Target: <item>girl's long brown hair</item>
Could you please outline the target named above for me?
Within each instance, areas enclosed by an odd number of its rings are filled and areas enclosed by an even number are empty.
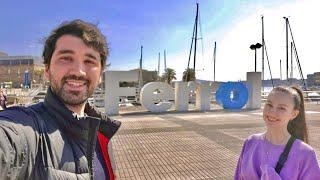
[[[308,129],[307,127],[305,115],[304,98],[303,94],[300,88],[294,87],[277,87],[272,90],[273,91],[274,91],[286,93],[290,95],[293,99],[294,105],[294,109],[298,110],[300,112],[299,113],[293,120],[289,121],[288,126],[287,124],[287,129],[290,134],[296,138],[301,140],[305,142],[305,143],[309,143]]]

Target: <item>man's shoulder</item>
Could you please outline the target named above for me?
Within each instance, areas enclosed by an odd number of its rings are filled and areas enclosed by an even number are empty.
[[[28,110],[28,108],[23,106],[12,106],[0,112],[0,119],[6,118],[7,119],[15,119],[21,117],[27,116],[29,115]]]
[[[103,112],[97,108],[93,105],[89,103],[87,103],[85,109],[85,113],[89,116],[97,118],[100,118],[102,121],[102,123],[105,123],[110,125],[119,127],[121,124],[121,122],[113,119],[108,116],[105,112]]]
[[[35,115],[36,111],[36,110],[40,109],[40,107],[37,103],[37,105],[27,106],[29,107],[21,106],[12,106],[0,112],[0,121],[4,121],[17,123],[26,124],[30,124],[30,125],[35,123],[34,121],[37,119]]]
[[[117,132],[121,125],[121,122],[113,119],[107,116],[105,116],[101,118],[101,122],[99,127],[99,131],[103,134],[109,139],[111,139],[116,132]]]

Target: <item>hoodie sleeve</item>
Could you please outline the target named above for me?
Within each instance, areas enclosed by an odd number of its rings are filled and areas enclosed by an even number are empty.
[[[260,167],[261,171],[261,175],[260,180],[282,180],[282,179],[279,175],[275,170],[275,168],[268,165],[263,165],[261,166]]]
[[[320,178],[320,170],[319,165],[318,163],[316,154],[314,150],[309,150],[304,162],[302,163],[301,168],[302,168],[301,171],[299,179],[315,180],[319,180]]]
[[[244,154],[246,147],[247,141],[249,140],[245,140],[244,144],[243,145],[242,149],[237,165],[234,177],[234,180],[241,180],[243,179],[241,173],[241,167]]]

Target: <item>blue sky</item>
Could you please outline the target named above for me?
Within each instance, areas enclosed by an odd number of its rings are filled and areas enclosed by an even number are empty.
[[[167,66],[176,70],[178,79],[181,78],[182,71],[186,68],[191,39],[197,1],[200,5],[200,11],[202,35],[203,41],[198,41],[198,74],[200,79],[212,80],[212,54],[214,41],[218,42],[217,55],[217,80],[234,80],[245,79],[246,72],[253,70],[253,54],[248,47],[253,43],[259,42],[261,38],[260,17],[264,13],[265,18],[266,34],[271,42],[274,36],[274,43],[267,44],[270,48],[269,53],[275,52],[271,64],[275,68],[273,76],[278,77],[278,59],[283,58],[283,41],[279,42],[280,35],[272,35],[277,32],[283,33],[283,27],[282,16],[291,16],[293,29],[298,29],[296,43],[301,47],[307,46],[307,41],[301,40],[308,29],[299,29],[297,24],[307,16],[316,1],[295,1],[291,0],[283,1],[255,1],[251,0],[241,1],[230,0],[226,1],[214,0],[120,0],[113,1],[109,0],[57,0],[53,1],[35,0],[24,1],[12,0],[2,0],[0,4],[1,8],[0,15],[1,26],[0,31],[0,50],[11,55],[29,55],[40,56],[42,49],[42,41],[50,32],[54,28],[64,21],[75,19],[82,19],[97,24],[107,38],[110,45],[110,55],[111,69],[118,70],[126,70],[138,67],[138,61],[140,57],[140,46],[144,45],[144,60],[143,67],[154,71],[157,67],[158,55],[160,51],[162,59],[163,49],[167,50]],[[308,62],[302,63],[305,75],[319,70],[310,65],[310,69],[306,64],[312,64]],[[310,59],[312,51],[303,49],[301,57]],[[203,53],[201,44],[203,44]]]

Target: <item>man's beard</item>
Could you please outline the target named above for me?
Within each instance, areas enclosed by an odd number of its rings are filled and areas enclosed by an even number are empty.
[[[89,97],[93,94],[94,88],[89,86],[92,84],[90,83],[92,82],[83,77],[79,77],[74,75],[64,76],[61,80],[61,82],[56,81],[52,76],[51,72],[50,74],[49,72],[49,78],[51,87],[53,91],[60,99],[63,103],[67,105],[74,106],[80,105],[85,103]],[[71,91],[64,89],[66,88],[67,80],[78,80],[85,81],[86,88],[85,91],[80,92],[76,91]]]

